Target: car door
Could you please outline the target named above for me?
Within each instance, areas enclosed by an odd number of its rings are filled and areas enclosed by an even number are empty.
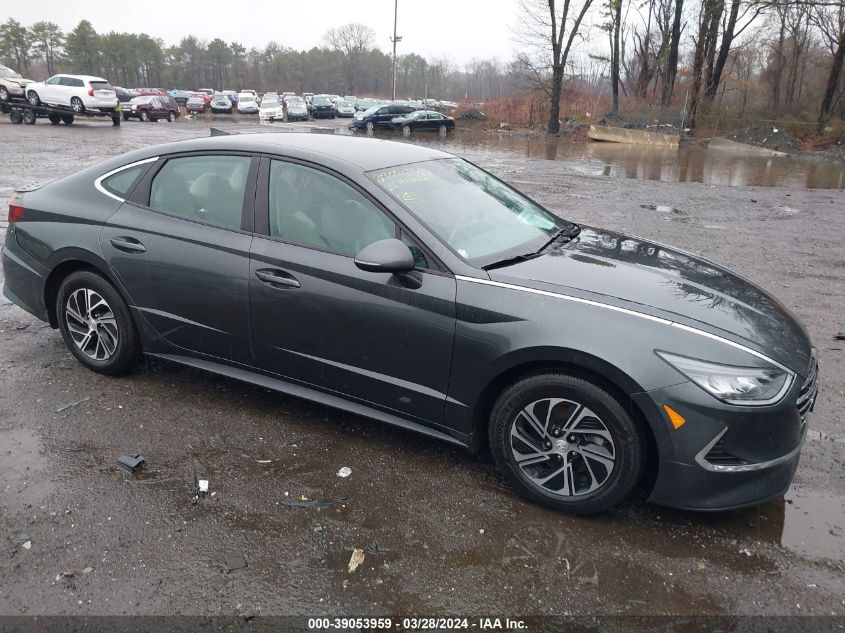
[[[202,153],[175,156],[159,160],[135,189],[131,196],[105,224],[101,232],[100,242],[107,261],[124,285],[136,310],[162,338],[178,347],[227,360],[242,360],[249,357],[249,252],[252,239],[252,216],[257,158],[237,153]]]
[[[82,91],[84,85],[82,80],[74,77],[62,77],[60,84],[57,88],[55,102],[60,105],[66,106],[70,105],[72,97],[79,95]]]
[[[50,104],[54,104],[59,103],[55,100],[59,97],[60,88],[62,79],[62,76],[56,75],[44,81],[43,94],[38,94],[42,102]]]
[[[353,256],[368,243],[398,235],[398,224],[364,192],[337,175],[312,165],[264,158],[256,201],[256,224],[265,224],[253,241],[250,284],[251,318],[255,363],[264,370],[428,424],[441,423],[449,378],[455,325],[455,278],[437,268],[417,245],[420,268],[403,279],[390,274],[364,272],[355,266]]]

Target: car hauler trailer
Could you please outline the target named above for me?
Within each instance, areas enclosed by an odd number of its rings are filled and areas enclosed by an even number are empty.
[[[0,103],[0,112],[9,114],[11,122],[17,124],[23,123],[30,124],[35,124],[38,118],[47,118],[54,126],[62,122],[68,125],[72,124],[77,117],[92,118],[109,118],[114,126],[119,126],[121,119],[121,111],[117,110],[104,112],[96,110],[87,110],[81,113],[75,112],[69,108],[54,106],[39,105],[35,106],[26,102],[19,102],[9,101]]]

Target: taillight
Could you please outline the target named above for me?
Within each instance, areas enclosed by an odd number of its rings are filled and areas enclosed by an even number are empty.
[[[23,216],[24,212],[24,208],[20,203],[19,205],[20,199],[16,197],[9,201],[8,218],[8,223],[11,225],[21,220]]]
[[[89,85],[88,95],[90,96],[94,96],[94,87]]]

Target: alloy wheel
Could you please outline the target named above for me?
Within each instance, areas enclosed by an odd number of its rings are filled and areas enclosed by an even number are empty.
[[[71,100],[71,107],[74,112],[80,113],[84,110],[84,106],[82,102],[79,98],[75,97]]]
[[[69,333],[78,349],[88,357],[98,361],[103,361],[112,357],[117,349],[119,338],[119,331],[116,319],[111,307],[100,294],[90,288],[79,288],[70,294],[65,305],[65,318]]]
[[[616,463],[616,449],[610,432],[599,416],[583,404],[571,400],[559,398],[545,398],[531,403],[518,412],[511,426],[510,445],[513,459],[521,472],[529,482],[546,492],[564,497],[575,497],[592,493],[600,488],[608,481]]]

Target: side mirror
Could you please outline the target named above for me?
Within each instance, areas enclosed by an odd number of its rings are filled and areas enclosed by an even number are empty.
[[[373,243],[363,248],[354,259],[354,263],[359,269],[370,272],[384,272],[396,274],[410,272],[415,266],[414,258],[408,246],[398,239],[385,239]]]

